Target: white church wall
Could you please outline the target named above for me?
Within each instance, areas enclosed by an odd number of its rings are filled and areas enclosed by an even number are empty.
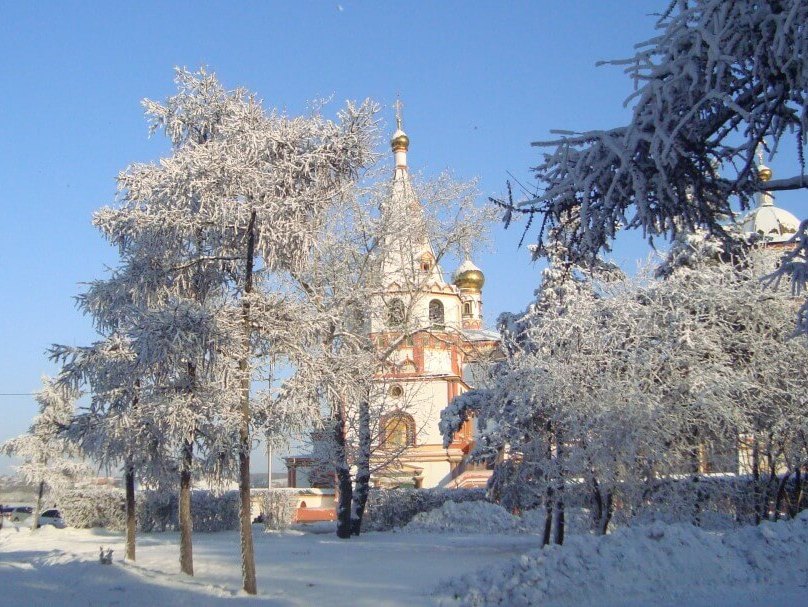
[[[422,477],[423,479],[422,484],[423,488],[431,488],[447,483],[451,476],[451,467],[448,461],[441,461],[439,462],[427,462],[419,464],[423,468]]]
[[[438,427],[441,411],[447,406],[447,385],[445,381],[436,380],[419,382],[419,385],[411,390],[411,396],[413,415],[418,431],[417,444],[442,444],[442,437]]]
[[[440,380],[433,381],[420,379],[415,381],[402,381],[390,380],[384,384],[388,395],[384,404],[386,409],[390,411],[399,409],[411,415],[415,423],[417,445],[430,444],[442,445],[442,437],[438,428],[440,413],[447,405],[447,382]],[[402,394],[397,398],[390,396],[390,391],[395,386],[401,386]]]
[[[424,348],[424,374],[447,375],[452,374],[452,351],[448,349],[438,349]]]

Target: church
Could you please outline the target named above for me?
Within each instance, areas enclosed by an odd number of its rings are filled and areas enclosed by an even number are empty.
[[[474,440],[474,420],[469,420],[450,446],[444,449],[439,426],[441,412],[453,398],[471,388],[475,365],[498,352],[500,336],[498,332],[485,329],[483,321],[484,274],[467,256],[448,281],[425,228],[425,213],[412,185],[408,166],[409,136],[402,130],[400,114],[390,143],[395,165],[388,196],[380,211],[392,225],[382,243],[377,291],[370,305],[374,311],[369,321],[369,335],[379,351],[389,351],[388,363],[375,379],[377,402],[371,404],[371,410],[384,411],[373,424],[377,429],[371,459],[371,486],[387,488],[406,487],[416,488],[485,486],[492,471],[466,461]],[[333,483],[312,482],[317,477],[311,474],[318,464],[315,439],[315,454],[286,457],[288,487],[312,489],[312,495],[300,500],[304,508],[313,504],[318,509],[328,508],[333,502]],[[300,515],[298,520],[314,520]]]

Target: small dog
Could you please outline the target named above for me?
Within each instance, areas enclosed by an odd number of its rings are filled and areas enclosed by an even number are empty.
[[[102,545],[99,550],[99,563],[106,565],[112,564],[112,557],[113,551],[112,549],[108,549],[105,551]]]

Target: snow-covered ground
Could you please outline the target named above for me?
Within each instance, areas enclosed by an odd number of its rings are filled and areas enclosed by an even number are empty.
[[[536,546],[536,536],[510,536],[433,534],[371,533],[344,542],[331,533],[264,533],[259,526],[254,526],[259,594],[255,599],[241,593],[239,542],[237,532],[197,533],[193,537],[195,578],[187,578],[179,573],[177,533],[142,535],[139,539],[136,565],[123,561],[124,547],[121,534],[92,530],[42,528],[33,537],[28,529],[7,527],[0,531],[0,606],[71,606],[144,605],[158,607],[165,605],[199,607],[224,604],[282,606],[401,606],[434,605],[433,591],[441,580],[503,562]],[[112,547],[114,564],[106,567],[98,562],[99,546]]]
[[[622,530],[604,538],[586,536],[570,537],[564,546],[534,551],[538,537],[506,531],[508,519],[479,527],[480,517],[468,519],[465,530],[457,523],[459,509],[446,507],[413,523],[405,532],[370,533],[348,541],[337,540],[330,525],[311,527],[309,532],[264,533],[255,526],[259,596],[249,597],[240,592],[240,566],[237,532],[199,533],[194,535],[195,578],[179,575],[177,534],[150,534],[139,537],[137,564],[124,562],[122,535],[105,531],[44,528],[33,535],[26,529],[6,526],[0,533],[0,605],[52,606],[167,605],[203,607],[209,605],[335,606],[502,605],[580,606],[702,606],[706,607],[808,605],[808,512],[796,520],[724,532],[706,532],[689,526],[661,524]],[[112,566],[98,564],[98,550],[101,545],[115,549]],[[484,533],[467,533],[477,525]]]

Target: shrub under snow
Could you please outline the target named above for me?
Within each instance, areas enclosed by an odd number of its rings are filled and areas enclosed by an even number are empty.
[[[122,489],[105,487],[91,487],[61,492],[56,501],[67,526],[77,528],[89,528],[98,527],[116,531],[125,530],[125,495]],[[208,532],[238,529],[239,493],[231,491],[220,494],[202,490],[194,490],[191,494],[192,514],[194,530]],[[163,532],[178,530],[178,499],[175,493],[143,491],[136,494],[136,510],[138,530],[142,532]]]
[[[237,491],[230,491],[220,494],[205,490],[193,490],[191,494],[191,510],[194,531],[210,532],[238,529],[239,496]],[[178,530],[178,498],[176,493],[169,493],[145,491],[137,495],[137,509],[138,527],[142,532],[169,531]]]
[[[262,509],[263,520],[266,530],[283,530],[288,528],[294,521],[297,505],[297,492],[281,489],[274,489],[263,492]]]
[[[86,487],[84,488],[61,491],[56,498],[57,504],[66,526],[77,528],[104,528],[114,531],[120,531],[125,529],[125,496],[122,490],[111,487]]]
[[[525,511],[518,516],[513,515],[499,505],[484,501],[460,502],[447,501],[440,507],[414,516],[411,522],[402,529],[407,532],[434,532],[476,534],[541,534],[544,528],[546,512],[543,508]],[[565,512],[567,528],[571,533],[585,533],[589,531],[591,515],[583,508],[567,508]]]
[[[500,506],[485,501],[461,502],[447,501],[438,508],[417,514],[403,530],[418,532],[482,533],[496,534],[503,533],[512,533],[521,529],[521,519],[513,515]]]
[[[369,531],[384,531],[405,526],[412,520],[415,515],[438,508],[447,501],[457,502],[482,501],[486,500],[486,493],[484,489],[454,489],[435,488],[431,489],[374,489],[369,492],[363,524],[363,528]]]
[[[658,604],[663,598],[666,604],[688,604],[701,594],[706,595],[717,587],[736,588],[787,585],[793,585],[795,580],[808,580],[808,560],[804,557],[808,538],[808,512],[803,512],[794,520],[750,526],[722,533],[708,532],[691,525],[658,523],[648,526],[620,529],[608,536],[572,536],[562,545],[552,545],[528,553],[503,566],[452,580],[438,590],[443,606],[457,605],[473,607],[500,605],[515,607],[534,605],[595,605],[604,595],[620,597],[629,604]]]

